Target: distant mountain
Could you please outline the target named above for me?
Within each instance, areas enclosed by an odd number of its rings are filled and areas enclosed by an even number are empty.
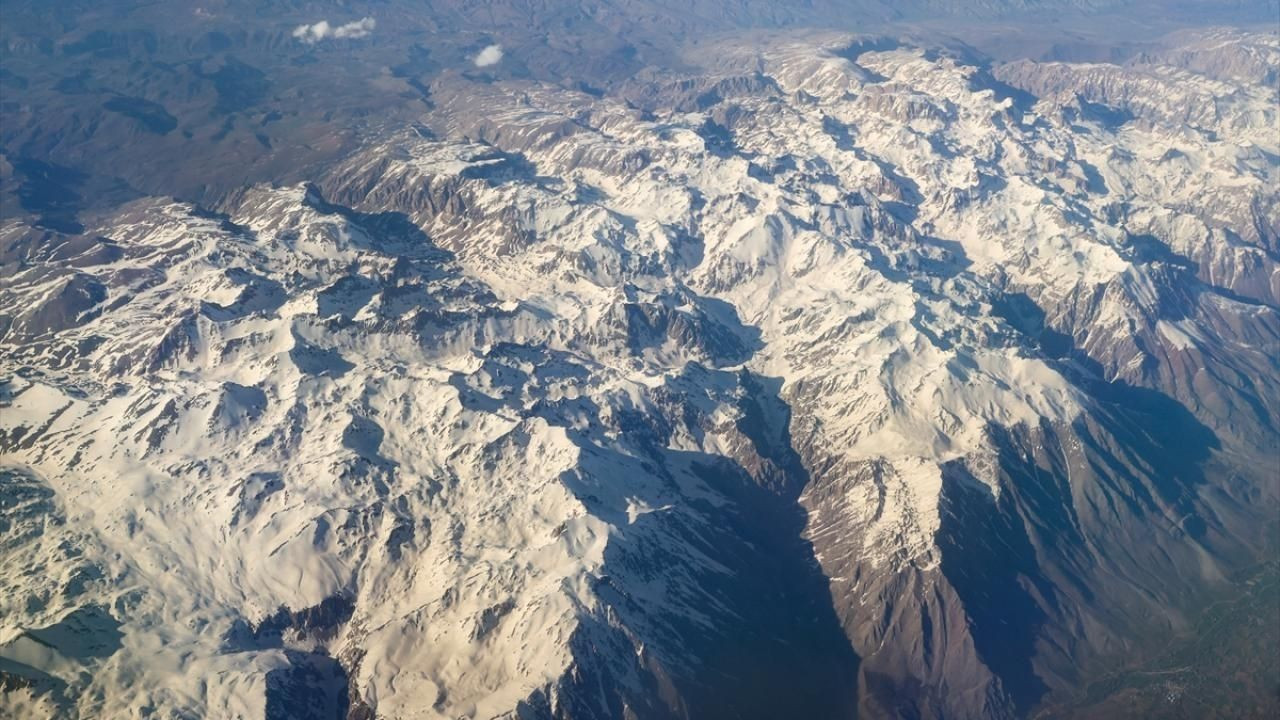
[[[781,3],[771,0],[516,2],[306,2],[270,3],[223,0],[141,4],[123,1],[39,3],[9,1],[0,33],[5,122],[0,127],[0,151],[14,168],[31,161],[84,174],[87,190],[74,199],[0,195],[2,209],[60,203],[60,214],[104,198],[108,206],[129,195],[164,195],[215,206],[246,184],[307,181],[316,170],[359,148],[359,134],[381,121],[413,124],[430,107],[429,86],[442,74],[464,74],[475,80],[534,80],[571,88],[607,91],[646,71],[697,70],[680,64],[687,47],[722,32],[815,27],[907,39],[921,46],[946,48],[980,66],[994,58],[1121,62],[1162,48],[1159,39],[1166,32],[1207,23],[1262,23],[1269,28],[1280,15],[1276,0],[1237,2],[1130,3],[1105,0],[974,2],[839,0]],[[338,27],[367,20],[373,27],[356,37],[331,34],[318,41],[294,36],[299,27]],[[493,43],[507,48],[503,63],[482,69],[473,64],[481,49]]]

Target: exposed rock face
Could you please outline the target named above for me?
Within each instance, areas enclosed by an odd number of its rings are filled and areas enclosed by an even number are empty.
[[[909,44],[810,33],[722,38],[688,48],[683,76],[639,77],[601,93],[519,78],[489,83],[446,72],[426,86],[432,106],[419,127],[371,124],[351,151],[313,169],[305,182],[227,192],[214,210],[148,196],[78,219],[82,233],[20,215],[2,224],[0,544],[0,708],[37,716],[119,717],[144,707],[161,716],[410,718],[1023,717],[1107,671],[1157,650],[1161,636],[1181,630],[1228,576],[1266,556],[1280,492],[1273,467],[1280,414],[1275,75],[1253,59],[1280,53],[1274,36],[1200,34],[1126,65],[1008,64],[991,70]]]

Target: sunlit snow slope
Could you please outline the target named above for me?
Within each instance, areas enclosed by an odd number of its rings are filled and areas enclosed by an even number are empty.
[[[423,126],[381,128],[306,184],[245,188],[212,209],[147,197],[85,219],[83,234],[61,234],[13,217],[0,226],[0,449],[0,713],[21,717],[402,718],[1015,717],[1157,647],[1238,570],[1264,557],[1279,494],[1274,464],[1280,401],[1276,37],[1216,31],[1186,34],[1173,49],[1121,65],[1011,63],[984,70],[957,57],[881,40],[785,34],[702,43],[680,60],[688,74],[641,76],[603,95],[518,80],[483,84],[447,71],[434,80]]]

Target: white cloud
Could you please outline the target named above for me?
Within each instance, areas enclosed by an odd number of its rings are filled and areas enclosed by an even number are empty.
[[[494,65],[501,61],[503,54],[502,46],[499,44],[494,44],[486,47],[475,57],[474,64],[478,67],[486,67]]]
[[[376,21],[370,17],[366,17],[360,20],[351,22],[335,27],[330,25],[328,21],[322,20],[312,24],[299,25],[293,32],[292,36],[299,39],[308,44],[312,44],[329,38],[344,39],[356,39],[368,36],[376,28]]]
[[[330,27],[328,21],[320,21],[311,25],[300,25],[293,31],[292,36],[300,39],[309,44],[325,38],[330,33]]]
[[[340,26],[334,30],[333,36],[337,38],[361,38],[370,34],[376,26],[376,21],[370,17],[365,17],[363,19]]]

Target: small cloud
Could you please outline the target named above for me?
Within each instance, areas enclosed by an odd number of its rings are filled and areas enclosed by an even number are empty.
[[[494,65],[501,61],[503,54],[502,46],[499,44],[494,44],[486,47],[475,57],[474,64],[478,67],[486,67]]]
[[[335,27],[330,25],[328,21],[322,20],[312,24],[299,25],[293,32],[292,36],[299,39],[308,44],[313,44],[329,38],[342,39],[356,39],[366,37],[372,33],[376,26],[376,20],[370,17],[366,17],[360,20],[351,22]]]
[[[311,44],[323,39],[329,35],[330,30],[330,26],[328,22],[323,20],[310,25],[305,24],[299,26],[293,31],[292,36],[305,42]]]
[[[333,37],[338,38],[362,38],[368,36],[376,28],[376,21],[370,17],[366,17],[360,20],[352,22],[338,27],[333,31]]]

